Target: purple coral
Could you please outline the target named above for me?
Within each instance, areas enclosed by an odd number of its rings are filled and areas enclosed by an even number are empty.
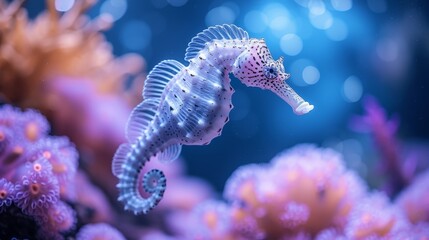
[[[408,185],[413,174],[413,172],[407,172],[403,170],[408,168],[403,168],[403,164],[400,156],[399,145],[396,138],[396,132],[399,125],[399,121],[397,117],[393,117],[392,119],[388,119],[385,111],[376,100],[374,97],[367,97],[364,106],[366,112],[364,116],[356,117],[352,120],[352,128],[358,131],[367,131],[371,132],[375,143],[380,153],[386,175],[389,177],[386,189],[389,194],[394,195]]]
[[[118,230],[107,224],[101,223],[97,223],[99,224],[88,224],[81,228],[77,235],[76,236],[76,240],[95,240],[99,239],[108,240],[125,240],[125,238]]]
[[[14,108],[8,105],[4,105],[0,110],[3,113],[0,117],[0,125],[2,125],[11,128],[19,129],[19,137],[26,140],[30,142],[34,142],[42,138],[49,132],[50,128],[46,118],[36,111],[31,109],[21,112]]]
[[[5,209],[11,205],[14,199],[14,192],[15,188],[13,184],[5,179],[1,177],[0,182],[0,213],[2,213]]]
[[[51,206],[57,202],[59,198],[59,187],[58,182],[51,172],[45,171],[40,171],[42,172],[32,173],[22,176],[21,181],[17,183],[16,188],[16,193],[15,204],[23,210],[23,212],[31,215],[36,214],[41,214],[45,208],[47,208]]]
[[[70,230],[75,226],[76,222],[76,214],[74,210],[68,205],[62,201],[58,201],[58,202],[50,207],[47,211],[47,217],[42,220],[42,226],[51,232],[66,232]]]
[[[37,142],[29,154],[31,159],[35,159],[42,158],[47,159],[52,167],[52,172],[57,179],[60,187],[60,191],[61,197],[71,200],[75,200],[75,188],[74,178],[77,170],[78,162],[77,164],[78,157],[78,153],[74,147],[67,138],[63,137],[49,137],[41,140]]]

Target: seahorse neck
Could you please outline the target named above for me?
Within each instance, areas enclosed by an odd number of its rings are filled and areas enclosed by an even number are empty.
[[[205,48],[200,52],[197,58],[204,59],[208,60],[211,64],[223,72],[225,71],[230,72],[235,61],[242,52],[245,51],[250,41],[248,40],[229,39],[231,40],[215,40],[207,44]]]

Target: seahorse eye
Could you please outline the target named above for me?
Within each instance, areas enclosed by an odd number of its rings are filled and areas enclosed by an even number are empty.
[[[278,70],[274,63],[272,63],[268,64],[268,65],[264,67],[264,74],[266,78],[271,79],[276,78],[278,74]]]

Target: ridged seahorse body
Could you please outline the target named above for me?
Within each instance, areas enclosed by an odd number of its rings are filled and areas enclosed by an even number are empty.
[[[143,101],[133,111],[128,121],[127,132],[128,143],[122,144],[118,149],[113,159],[112,168],[113,174],[118,177],[119,201],[123,202],[126,210],[132,210],[135,214],[148,212],[161,200],[166,188],[166,178],[160,170],[153,169],[145,173],[139,182],[141,171],[145,163],[154,157],[162,161],[172,161],[179,156],[182,145],[200,145],[209,144],[212,139],[220,135],[232,108],[231,97],[234,91],[230,84],[229,73],[233,73],[241,82],[248,86],[271,90],[285,100],[297,114],[304,114],[312,110],[313,106],[296,94],[284,81],[289,78],[283,67],[282,58],[274,61],[263,39],[250,39],[247,32],[234,25],[218,25],[205,30],[192,39],[186,51],[185,60],[190,63],[186,67],[178,61],[172,60],[166,60],[156,65],[148,75],[143,90]],[[145,198],[140,194],[141,188],[150,196]]]

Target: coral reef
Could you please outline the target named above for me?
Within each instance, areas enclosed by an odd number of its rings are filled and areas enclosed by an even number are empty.
[[[428,232],[425,227],[428,223],[426,205],[416,202],[427,194],[427,179],[425,175],[401,195],[396,204],[392,204],[384,192],[368,192],[367,187],[363,181],[354,171],[346,169],[341,155],[332,149],[318,148],[313,145],[298,145],[278,155],[269,164],[254,164],[243,166],[236,170],[228,180],[224,190],[224,196],[228,202],[216,200],[207,200],[198,205],[186,214],[181,215],[170,222],[170,231],[174,232],[173,236],[157,232],[148,233],[143,239],[148,239],[149,235],[157,239],[319,239],[400,239],[405,236],[415,239],[426,239]],[[422,214],[416,216],[417,211]]]
[[[109,220],[109,218],[88,218],[77,206],[85,206],[93,211],[93,215],[98,216],[100,212],[112,212],[109,208],[101,208],[101,203],[106,202],[104,195],[100,195],[95,187],[89,188],[90,183],[86,178],[77,176],[78,162],[78,154],[73,144],[65,137],[54,137],[46,135],[50,127],[45,118],[34,110],[21,111],[5,104],[0,109],[0,136],[2,136],[0,144],[0,165],[2,170],[0,174],[0,223],[1,229],[0,238],[14,238],[61,239],[70,234],[76,229],[79,220],[79,226],[92,220]],[[98,201],[91,205],[80,195],[83,193]],[[79,191],[74,187],[79,185]]]
[[[106,42],[102,32],[110,27],[113,20],[109,14],[103,14],[92,20],[84,13],[97,1],[89,0],[77,1],[69,11],[62,13],[56,11],[54,0],[47,0],[47,9],[34,19],[29,18],[25,9],[21,7],[24,1],[16,0],[10,3],[0,0],[0,102],[10,103],[23,108],[35,108],[44,114],[51,122],[57,134],[66,135],[73,141],[84,155],[94,157],[96,161],[86,160],[84,166],[95,181],[104,188],[113,192],[114,180],[111,175],[109,164],[114,153],[114,148],[124,141],[123,130],[132,105],[141,100],[140,91],[144,76],[141,72],[144,67],[144,61],[140,56],[130,53],[118,58],[113,57],[111,44]],[[129,82],[133,86],[126,90],[125,83],[131,77],[135,80]],[[74,114],[78,111],[79,115]]]
[[[413,183],[400,194],[396,200],[396,204],[404,211],[408,218],[412,223],[416,224],[424,222],[429,222],[429,171],[427,171],[416,177]]]

